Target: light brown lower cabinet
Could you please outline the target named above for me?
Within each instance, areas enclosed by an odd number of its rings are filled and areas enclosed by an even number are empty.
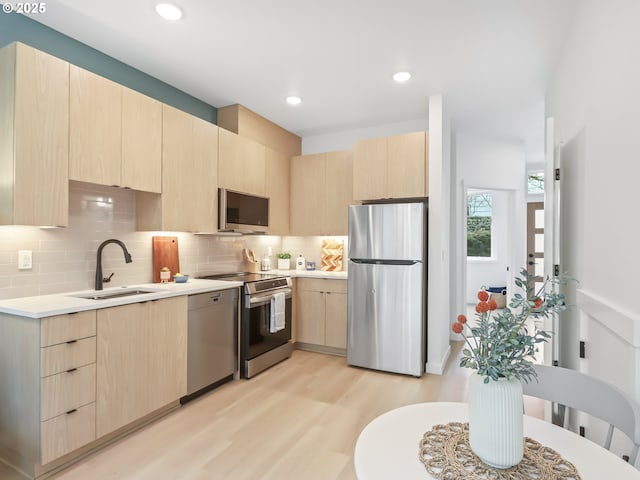
[[[81,447],[95,440],[96,348],[96,310],[48,317],[41,320],[40,329],[41,346],[40,351],[40,422],[40,463],[44,465]]]
[[[299,347],[312,350],[325,351],[333,353],[345,353],[346,349],[347,321],[347,284],[346,280],[297,278],[296,300],[297,310],[297,322],[296,339]]]
[[[68,370],[59,374],[43,378],[41,390],[42,399],[41,410],[41,420],[45,421],[59,415],[72,412],[79,407],[95,402],[96,382],[96,366],[95,361],[92,364]]]
[[[29,479],[44,476],[110,439],[108,433],[120,434],[177,406],[180,398],[186,394],[187,328],[187,295],[159,300],[35,319],[0,313],[0,460],[23,471]]]
[[[106,435],[175,401],[186,395],[187,327],[187,296],[180,296],[156,301],[132,304],[98,310],[97,318],[96,436],[100,437]]]
[[[60,415],[43,422],[41,426],[41,446],[42,464],[46,464],[93,441],[96,437],[95,426],[95,402],[93,402],[78,408],[71,412]]]

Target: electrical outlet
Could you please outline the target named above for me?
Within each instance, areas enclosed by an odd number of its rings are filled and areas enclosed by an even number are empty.
[[[19,250],[18,253],[18,270],[27,270],[32,269],[32,250]]]

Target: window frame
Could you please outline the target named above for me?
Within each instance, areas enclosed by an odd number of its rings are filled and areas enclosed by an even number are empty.
[[[495,235],[495,223],[493,213],[493,203],[494,199],[493,195],[490,191],[473,189],[468,189],[466,196],[466,206],[465,204],[466,218],[465,226],[466,238],[467,254],[466,258],[468,263],[493,263],[497,262],[496,254]],[[490,202],[491,215],[488,217],[491,219],[490,236],[490,256],[470,256],[468,253],[468,241],[469,197],[474,196],[478,196],[480,195],[486,195],[490,197]]]

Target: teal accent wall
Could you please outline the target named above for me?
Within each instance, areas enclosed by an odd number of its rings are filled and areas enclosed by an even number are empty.
[[[15,41],[19,41],[121,84],[155,99],[213,123],[217,123],[217,109],[210,105],[170,85],[140,71],[53,29],[20,14],[15,13],[5,14],[0,12],[0,48]]]

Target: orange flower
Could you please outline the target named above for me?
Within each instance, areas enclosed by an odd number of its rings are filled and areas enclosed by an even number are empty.
[[[467,319],[465,315],[461,314],[459,316],[458,314],[457,321],[463,324],[467,322]]]
[[[536,309],[541,307],[543,303],[543,299],[538,297],[534,297],[534,299],[532,300],[534,304],[534,308],[536,308]]]
[[[483,313],[488,311],[489,310],[489,306],[488,302],[484,301],[482,301],[477,304],[475,309],[477,313]]]
[[[491,299],[487,302],[488,304],[488,309],[492,311],[497,309],[497,303],[495,300]]]
[[[484,290],[480,290],[477,295],[478,299],[482,302],[486,302],[489,298],[489,296],[488,292]]]
[[[453,332],[457,334],[461,334],[463,330],[463,324],[458,322],[454,322],[456,323],[453,323],[452,328]]]

